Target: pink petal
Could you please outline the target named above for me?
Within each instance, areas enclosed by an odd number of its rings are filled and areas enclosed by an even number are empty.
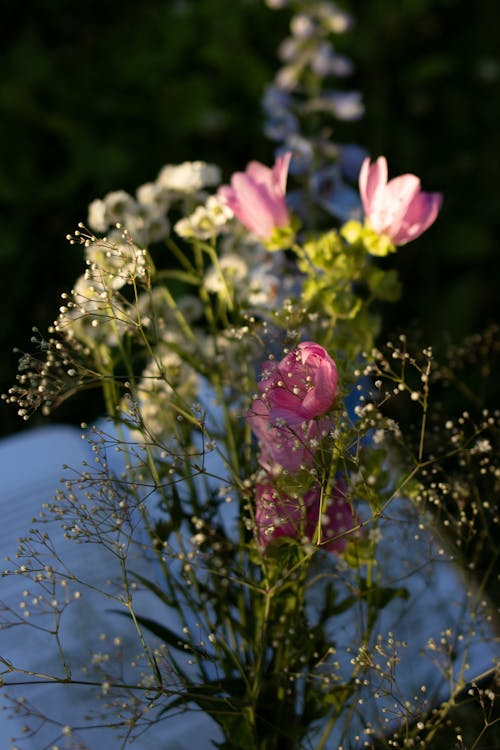
[[[292,152],[286,152],[277,158],[272,171],[273,173],[273,180],[282,195],[284,196],[286,192],[287,179],[289,166],[292,156]]]
[[[372,166],[368,158],[363,161],[359,176],[359,187],[366,218],[374,231],[382,235],[388,236],[395,245],[402,245],[417,237],[431,225],[436,218],[441,206],[442,196],[438,193],[422,193],[419,178],[412,174],[404,174],[387,182],[387,164],[384,157],[379,157]]]
[[[275,388],[269,395],[269,400],[271,408],[271,421],[276,422],[279,420],[284,420],[288,426],[296,425],[302,423],[306,418],[304,412],[301,399],[285,388]]]
[[[258,185],[264,188],[263,195],[265,194],[267,198],[267,210],[273,215],[274,226],[280,227],[285,226],[289,223],[289,218],[285,200],[288,167],[292,156],[291,152],[287,152],[282,156],[277,158],[272,170],[259,162],[253,161],[248,164],[246,170],[247,176]]]
[[[305,503],[307,495],[302,499],[277,492],[270,483],[269,485],[257,485],[257,491],[255,512],[256,530],[259,543],[264,547],[275,539],[283,536],[293,538],[303,534]]]
[[[223,185],[219,187],[218,191],[217,191],[219,196],[223,197],[223,199],[227,201],[231,200],[235,198],[234,190],[228,185]]]
[[[286,152],[283,156],[278,157],[272,169],[256,161],[252,161],[248,164],[245,172],[236,172],[231,179],[231,187],[226,185],[219,188],[218,193],[237,217],[249,230],[266,241],[272,236],[274,229],[288,226],[290,222],[285,199],[285,194],[288,168],[291,157],[291,152]]]
[[[320,358],[329,357],[329,356],[324,348],[313,342],[307,341],[299,343],[297,348],[300,352],[301,356],[302,364],[306,364],[311,356],[316,356]]]
[[[359,176],[359,189],[365,213],[369,214],[374,206],[379,204],[388,179],[388,171],[386,159],[380,156],[373,165],[370,165],[370,160],[367,156],[362,165]]]
[[[259,185],[265,186],[268,192],[272,192],[274,189],[272,170],[268,167],[257,161],[252,161],[246,166],[245,174],[254,182]]]
[[[411,174],[405,174],[390,180],[386,187],[384,192],[383,203],[376,221],[372,220],[372,227],[378,232],[388,234],[394,243],[394,237],[399,231],[404,218],[410,204],[420,192],[420,182],[419,178]]]
[[[393,238],[393,242],[400,245],[405,244],[421,235],[436,219],[442,204],[443,195],[439,193],[420,192],[413,200],[408,207],[407,211],[402,221],[400,229]]]
[[[271,236],[274,226],[271,214],[268,209],[269,198],[262,187],[242,173],[235,173],[232,178],[231,183],[238,199],[238,211],[234,211],[239,219],[252,231],[263,238],[267,238]]]
[[[420,179],[416,176],[412,174],[404,174],[390,180],[386,186],[384,200],[394,204],[398,203],[407,207],[414,198],[420,191],[421,186]]]
[[[329,366],[325,365],[319,369],[316,375],[315,386],[307,394],[303,400],[302,404],[304,412],[308,418],[313,418],[322,415],[331,409],[335,401],[337,381],[337,374],[336,367],[334,371]]]
[[[305,396],[303,400],[303,408],[305,416],[309,418],[319,416],[329,410],[334,404],[338,379],[337,367],[334,361],[328,354],[324,348],[312,342],[302,342],[299,346],[303,365],[311,372],[313,378],[314,386]]]

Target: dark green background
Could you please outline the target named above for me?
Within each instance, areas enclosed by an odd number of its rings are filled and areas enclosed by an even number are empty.
[[[70,288],[82,268],[80,252],[66,243],[64,236],[86,217],[87,203],[113,189],[134,190],[142,182],[153,179],[164,163],[198,158],[221,164],[226,176],[252,158],[271,161],[273,146],[262,136],[261,92],[277,70],[276,46],[287,32],[288,13],[271,11],[259,0],[196,0],[192,3],[157,0],[111,2],[54,0],[21,3],[7,0],[2,9],[0,92],[0,262],[2,293],[0,305],[0,391],[5,391],[14,380],[17,365],[12,346],[29,349],[32,324],[44,331],[57,313],[59,293]],[[359,142],[374,155],[386,154],[392,175],[411,170],[422,178],[424,189],[443,191],[446,201],[437,223],[421,240],[400,250],[396,261],[405,283],[404,299],[386,315],[388,333],[420,320],[425,341],[455,340],[481,329],[498,315],[499,244],[497,240],[500,210],[498,105],[500,100],[499,11],[496,0],[400,0],[352,0],[344,5],[356,18],[356,29],[337,43],[354,61],[357,71],[352,85],[363,92],[368,113],[359,123],[339,124],[333,137],[341,142]],[[0,430],[2,435],[24,426],[11,407],[0,406]],[[92,416],[79,404],[63,408],[54,418],[79,421]]]

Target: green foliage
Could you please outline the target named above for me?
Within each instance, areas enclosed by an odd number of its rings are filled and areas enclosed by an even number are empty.
[[[396,250],[387,237],[378,235],[358,222],[350,221],[341,227],[340,232],[331,231],[305,243],[303,250],[298,251],[298,265],[305,277],[303,285],[302,296],[310,311],[318,313],[326,330],[326,343],[332,335],[336,346],[350,357],[362,351],[370,351],[379,332],[379,319],[374,313],[374,304],[381,302],[396,302],[402,292],[396,269],[383,269],[373,257],[387,254],[383,248],[392,253]],[[378,252],[373,252],[375,244]]]

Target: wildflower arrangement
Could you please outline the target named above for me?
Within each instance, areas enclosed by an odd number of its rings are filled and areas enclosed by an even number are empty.
[[[434,368],[433,352],[409,353],[404,335],[385,352],[377,348],[383,304],[397,301],[402,289],[389,257],[431,227],[441,210],[441,194],[423,191],[415,174],[389,178],[386,160],[300,132],[310,113],[360,117],[360,96],[322,90],[323,78],[349,73],[351,63],[335,54],[329,38],[350,28],[351,18],[331,3],[304,3],[292,19],[292,34],[280,51],[285,64],[264,100],[269,135],[280,144],[273,166],[253,161],[224,181],[217,166],[199,161],[167,166],[132,196],[120,190],[90,203],[88,219],[68,240],[84,250],[85,270],[63,301],[40,358],[22,356],[17,384],[6,397],[26,419],[38,408],[48,414],[73,392],[92,387],[102,389],[108,424],[82,428],[96,455],[96,464],[67,475],[57,498],[46,502],[44,516],[58,520],[74,543],[105,546],[119,574],[100,590],[109,610],[126,615],[138,654],[131,670],[119,670],[120,654],[93,660],[85,674],[104,702],[100,708],[124,746],[160,723],[168,746],[168,718],[180,712],[203,711],[211,720],[207,747],[249,749],[379,747],[427,747],[448,711],[432,712],[442,684],[400,686],[398,665],[408,645],[386,622],[398,620],[413,595],[410,582],[438,557],[450,563],[457,555],[453,541],[423,534],[440,513],[453,518],[452,503],[467,504],[452,466],[481,462],[483,481],[499,482],[490,453],[499,418],[486,412],[477,423],[464,415],[447,423],[446,441],[437,447],[428,435]],[[30,599],[37,585],[43,592],[19,626],[40,627],[51,617],[58,640],[71,592],[83,585],[58,558],[44,564],[51,543],[36,530],[20,543],[18,559],[6,574],[23,576]],[[481,597],[471,600],[463,631],[419,646],[446,677],[453,697],[463,690],[473,623],[488,619],[488,609]],[[416,427],[405,434],[389,414],[395,399],[406,399]],[[405,534],[417,525],[424,541],[410,554]],[[55,735],[83,743],[73,728],[55,726]],[[312,71],[316,77],[314,98],[300,83]],[[5,682],[23,670],[3,659]],[[71,689],[71,670],[50,677]]]

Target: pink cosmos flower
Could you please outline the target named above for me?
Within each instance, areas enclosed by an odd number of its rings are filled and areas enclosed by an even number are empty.
[[[388,169],[385,157],[380,157],[372,164],[367,156],[362,165],[359,176],[359,189],[366,217],[372,229],[379,234],[388,236],[394,245],[403,245],[418,237],[435,221],[442,203],[442,194],[421,191],[421,184],[419,178],[412,174],[401,175],[388,181]]]
[[[338,378],[336,364],[323,347],[311,342],[302,342],[279,362],[266,363],[263,369],[263,377],[259,384],[260,397],[254,401],[247,417],[252,430],[259,440],[261,449],[260,464],[272,473],[279,467],[292,474],[297,472],[301,467],[310,467],[313,463],[320,440],[332,430],[333,422],[330,412],[335,401]]]
[[[272,169],[254,160],[248,164],[245,172],[236,172],[231,179],[231,186],[225,185],[219,188],[218,193],[241,222],[252,232],[263,240],[269,240],[275,229],[286,227],[291,223],[286,206],[285,197],[287,177],[289,165],[292,156],[291,152],[287,152],[281,156],[277,158]]]
[[[320,520],[320,492],[317,486],[312,487],[303,497],[289,495],[274,488],[271,478],[267,478],[257,484],[255,512],[256,533],[258,544],[265,549],[273,540],[283,537],[313,540]],[[345,483],[340,482],[325,505],[321,521],[321,532],[320,547],[339,554],[344,551],[348,543],[349,537],[348,532],[356,527],[358,522],[350,504],[345,497]]]

